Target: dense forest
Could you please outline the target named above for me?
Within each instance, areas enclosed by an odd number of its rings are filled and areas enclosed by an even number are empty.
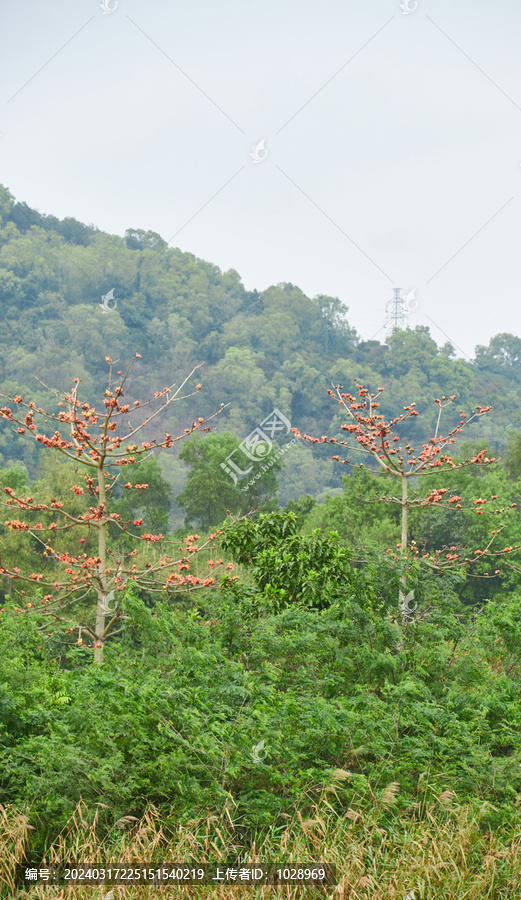
[[[521,338],[500,333],[463,361],[448,342],[439,348],[425,326],[392,333],[385,342],[362,341],[348,322],[348,309],[337,297],[309,297],[289,282],[247,292],[235,270],[226,271],[168,245],[157,233],[131,228],[122,239],[76,221],[39,213],[0,187],[0,491],[0,736],[1,892],[41,897],[41,887],[23,888],[22,864],[41,865],[80,852],[106,857],[220,861],[263,857],[329,861],[337,866],[337,897],[481,897],[493,874],[497,897],[513,897],[521,878],[519,843],[521,792],[521,592],[519,588],[521,535]],[[402,488],[393,483],[393,463],[402,447],[411,482],[406,525]],[[423,837],[448,851],[425,862]]]
[[[386,385],[385,412],[391,414],[413,399],[427,420],[422,427],[431,428],[436,414],[432,399],[456,393],[459,406],[466,411],[487,400],[494,414],[474,427],[473,440],[484,440],[504,457],[509,434],[517,431],[521,389],[521,338],[506,334],[493,336],[488,347],[478,345],[474,362],[459,359],[450,343],[439,348],[425,326],[392,335],[387,342],[361,341],[347,320],[348,308],[337,298],[320,295],[311,299],[293,284],[278,284],[262,292],[245,290],[236,271],[221,272],[216,266],[168,246],[158,234],[130,228],[123,239],[73,220],[44,215],[15,200],[5,188],[0,188],[0,288],[2,327],[2,353],[0,361],[0,394],[29,389],[36,399],[42,394],[35,376],[52,387],[63,387],[79,376],[84,395],[91,403],[105,386],[105,355],[125,361],[140,352],[139,389],[143,395],[187,375],[195,363],[202,363],[203,389],[196,408],[205,417],[225,403],[227,407],[213,427],[243,439],[276,407],[298,428],[311,434],[332,433],[332,406],[325,391],[333,382],[351,386],[355,377],[371,386]],[[282,505],[308,492],[320,501],[329,492],[342,488],[339,473],[322,449],[299,445],[278,476],[278,499]],[[14,440],[8,428],[0,433],[0,465],[22,461],[32,479],[39,470],[37,450]],[[176,497],[185,485],[187,468],[159,453],[159,461]],[[185,427],[193,412],[181,404],[167,424],[172,428]],[[103,310],[101,299],[113,290],[113,297]]]

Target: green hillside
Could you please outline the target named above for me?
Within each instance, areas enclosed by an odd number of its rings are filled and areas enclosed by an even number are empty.
[[[430,411],[434,397],[455,393],[464,410],[487,399],[495,415],[474,428],[473,437],[485,440],[503,455],[509,429],[516,429],[521,392],[521,340],[511,335],[496,335],[487,347],[477,347],[474,362],[458,359],[449,343],[439,348],[425,327],[394,334],[386,344],[362,341],[348,322],[348,308],[337,298],[321,295],[310,299],[296,286],[284,282],[261,291],[246,291],[236,271],[221,272],[217,266],[170,247],[155,233],[130,228],[122,239],[76,221],[42,214],[15,200],[6,188],[0,188],[0,305],[2,352],[0,359],[0,393],[25,390],[40,394],[35,376],[51,387],[66,386],[79,376],[83,393],[91,402],[105,385],[107,355],[125,361],[138,351],[142,358],[135,370],[141,394],[184,377],[196,363],[205,363],[198,376],[204,385],[196,411],[205,417],[225,403],[228,407],[213,426],[243,439],[276,407],[304,434],[332,434],[338,426],[333,405],[325,392],[332,382],[350,385],[355,377],[374,387],[382,383],[386,388],[385,413],[393,414],[414,397],[421,412]],[[327,490],[341,489],[340,474],[325,449],[299,445],[292,452],[278,478],[281,504],[308,492],[322,500]],[[32,478],[39,470],[37,451],[16,441],[4,426],[0,433],[0,465],[22,460]],[[185,484],[186,471],[175,459],[159,459],[176,496]],[[194,412],[181,403],[168,421],[170,429],[186,427]]]

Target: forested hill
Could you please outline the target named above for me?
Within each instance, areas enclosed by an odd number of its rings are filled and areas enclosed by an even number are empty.
[[[326,392],[332,381],[349,387],[356,376],[372,389],[381,384],[387,388],[382,412],[395,412],[414,399],[420,412],[433,409],[433,398],[456,393],[461,409],[471,410],[478,402],[493,406],[493,414],[474,427],[473,437],[487,440],[498,452],[504,453],[508,428],[517,429],[521,392],[521,339],[510,335],[496,335],[487,347],[476,348],[475,362],[459,360],[449,343],[439,348],[425,327],[394,334],[385,345],[375,341],[363,342],[347,322],[348,307],[337,298],[321,295],[311,299],[293,284],[282,283],[262,291],[246,291],[236,270],[222,272],[217,266],[170,247],[157,233],[130,228],[122,239],[72,219],[43,215],[15,199],[6,188],[0,187],[0,311],[2,331],[0,394],[25,391],[37,399],[44,391],[33,376],[53,387],[67,388],[77,376],[85,398],[92,401],[106,388],[107,354],[125,364],[137,351],[142,356],[136,368],[135,396],[145,397],[187,374],[196,363],[205,362],[197,377],[204,384],[196,405],[178,406],[164,425],[180,429],[196,415],[209,415],[223,403],[230,404],[216,422],[218,431],[227,430],[243,438],[276,407],[298,428],[312,435],[340,434],[335,405]],[[296,448],[293,465],[280,475],[281,499],[311,491],[316,497],[328,487],[340,486],[340,474],[329,461],[330,453],[307,445]],[[34,474],[38,467],[37,451],[26,443],[17,441],[6,427],[0,434],[0,465],[21,459]]]

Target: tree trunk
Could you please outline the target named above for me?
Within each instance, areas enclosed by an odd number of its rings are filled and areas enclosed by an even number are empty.
[[[95,626],[96,639],[94,651],[94,663],[101,665],[103,661],[103,636],[105,625],[105,614],[103,610],[103,601],[107,594],[98,593],[98,600],[96,616],[96,628]]]
[[[402,559],[407,553],[408,539],[408,480],[406,475],[402,474],[401,478],[402,482],[402,499],[401,503],[402,513],[402,524],[401,545],[401,554]],[[400,603],[403,604],[405,599],[406,589],[406,574],[404,573],[401,577]]]
[[[105,624],[107,588],[106,577],[106,539],[107,521],[104,514],[98,525],[98,555],[100,559],[98,566],[99,577],[95,632],[96,638],[94,652],[94,662],[100,666],[103,661],[103,648]],[[105,507],[106,500],[104,476],[104,470],[102,466],[98,471],[99,503]]]

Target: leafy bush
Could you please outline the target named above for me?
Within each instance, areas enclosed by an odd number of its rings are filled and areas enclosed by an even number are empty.
[[[521,796],[520,703],[521,600],[514,596],[509,605],[490,604],[473,622],[447,582],[416,573],[418,609],[411,621],[400,622],[395,600],[399,575],[387,558],[375,554],[364,569],[352,567],[333,537],[321,542],[316,572],[323,566],[327,603],[320,602],[320,584],[306,577],[305,563],[314,546],[294,533],[295,518],[276,515],[238,526],[227,539],[236,554],[250,565],[260,585],[245,588],[231,576],[203,597],[204,614],[171,610],[160,601],[152,611],[131,588],[124,599],[127,631],[108,644],[103,667],[93,667],[81,646],[70,647],[59,667],[63,650],[57,638],[46,638],[48,623],[40,609],[21,615],[9,601],[0,617],[0,750],[2,802],[31,815],[33,852],[38,855],[66,824],[81,798],[106,835],[123,816],[141,817],[150,804],[185,824],[198,816],[221,815],[227,803],[233,804],[237,833],[243,846],[298,811],[307,816],[336,771],[346,772],[327,801],[337,816],[356,802],[364,810],[390,783],[400,785],[396,801],[381,813],[384,822],[402,814],[417,800],[418,783],[427,778],[434,791],[456,791],[460,799],[492,804],[486,822],[493,828],[514,821]],[[284,565],[288,570],[288,588],[283,582]],[[294,546],[293,564],[286,549]],[[377,585],[388,585],[388,597]]]

